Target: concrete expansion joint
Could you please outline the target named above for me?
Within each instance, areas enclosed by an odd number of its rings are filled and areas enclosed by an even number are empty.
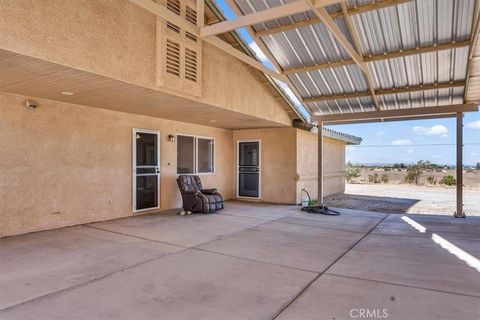
[[[286,268],[293,270],[301,271],[306,272],[317,274],[319,274],[319,272],[318,271],[300,268],[290,266],[281,264],[263,261],[239,256],[232,255],[224,253],[196,247],[189,248],[197,251],[210,253],[233,258],[241,259],[247,261],[263,264]]]
[[[153,242],[170,245],[170,246],[174,246],[184,248],[189,248],[189,247],[181,245],[163,241],[147,238],[133,235],[116,231],[114,231],[97,227],[96,227],[89,225],[82,225],[83,227],[90,228],[106,232],[108,232],[125,236],[130,237],[136,238],[142,240]]]
[[[70,287],[55,291],[20,303],[0,309],[0,314],[1,314],[7,311],[23,305],[35,303],[56,295],[89,285],[90,284],[127,270],[159,259],[168,256],[174,255],[178,253],[181,253],[190,249],[208,252],[194,247],[184,246],[167,242],[147,238],[101,228],[90,225],[80,225],[83,227],[121,235],[155,243],[159,243],[182,248],[183,250],[162,254],[153,258],[148,259],[126,267],[122,268],[101,276]],[[229,236],[239,232],[254,228],[269,222],[271,221],[267,221],[249,228],[240,230],[224,236]],[[197,245],[198,246],[217,240],[213,239]]]
[[[334,265],[355,247],[375,229],[391,214],[386,214],[383,218],[371,228],[358,240],[352,245],[342,254],[321,272],[311,281],[305,285],[301,291],[291,300],[279,310],[272,319],[273,320],[277,319],[283,312],[306,292],[311,286],[314,283]]]
[[[462,293],[446,290],[437,289],[425,287],[417,286],[410,285],[392,282],[377,280],[358,277],[339,274],[332,273],[328,272],[323,273],[330,276],[340,277],[343,278],[359,280],[372,282],[377,283],[386,284],[390,285],[416,289],[436,292],[443,293],[452,294],[456,295],[476,298],[480,298],[480,295],[475,295]]]
[[[158,256],[124,267],[101,276],[67,288],[61,289],[29,300],[1,309],[0,310],[0,315],[8,311],[21,306],[25,305],[38,303],[46,299],[56,295],[78,289],[111,276],[145,264],[159,259],[168,256],[183,252],[190,248],[184,248],[183,250],[167,253],[162,254]]]

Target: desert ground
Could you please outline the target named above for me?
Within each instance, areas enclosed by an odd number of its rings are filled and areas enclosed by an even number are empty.
[[[356,184],[360,183],[361,184],[368,183],[369,179],[368,176],[376,173],[380,176],[386,174],[389,180],[389,184],[403,184],[410,185],[405,183],[406,169],[391,169],[388,171],[382,168],[359,168],[361,169],[359,177],[353,179],[352,183]],[[419,185],[434,186],[444,188],[451,188],[453,187],[443,186],[439,183],[444,176],[450,175],[455,177],[456,173],[454,169],[428,169],[420,176]],[[480,188],[480,170],[464,170],[463,180],[464,187],[469,188],[469,187]],[[433,176],[437,184],[432,184],[427,181],[428,176]]]
[[[455,186],[446,186],[438,183],[446,175],[451,175],[455,177],[455,170],[434,171],[426,172],[419,178],[419,185],[404,183],[405,171],[384,171],[384,169],[374,169],[362,168],[360,177],[354,179],[351,183],[347,183],[345,193],[326,197],[325,201],[328,206],[392,213],[417,213],[441,215],[452,215],[456,210],[456,195]],[[464,171],[464,210],[467,216],[480,216],[480,171]],[[380,183],[374,184],[368,182],[368,176],[375,173],[379,175],[388,174],[389,183]],[[436,184],[428,183],[426,178],[431,175],[436,180]]]

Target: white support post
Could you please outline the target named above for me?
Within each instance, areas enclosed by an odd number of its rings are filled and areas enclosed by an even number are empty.
[[[457,123],[456,132],[456,211],[454,216],[458,218],[465,218],[465,214],[463,210],[463,112],[457,112],[456,117],[456,125]]]
[[[317,205],[323,205],[323,122],[318,122],[318,184]]]

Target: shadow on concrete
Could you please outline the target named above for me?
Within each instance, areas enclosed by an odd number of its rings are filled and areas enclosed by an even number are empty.
[[[354,194],[336,194],[332,195],[326,196],[324,200],[326,205],[332,207],[353,209],[389,213],[407,213],[411,207],[420,201],[420,199],[412,199],[392,197],[371,196]]]

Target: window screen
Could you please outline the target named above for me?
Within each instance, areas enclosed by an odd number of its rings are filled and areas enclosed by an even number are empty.
[[[198,152],[197,163],[198,173],[214,173],[214,139],[198,138],[197,142],[198,148]]]
[[[195,142],[194,137],[186,136],[182,136],[178,135],[177,138],[177,174],[184,174],[195,173],[195,165],[194,167],[195,159]]]

